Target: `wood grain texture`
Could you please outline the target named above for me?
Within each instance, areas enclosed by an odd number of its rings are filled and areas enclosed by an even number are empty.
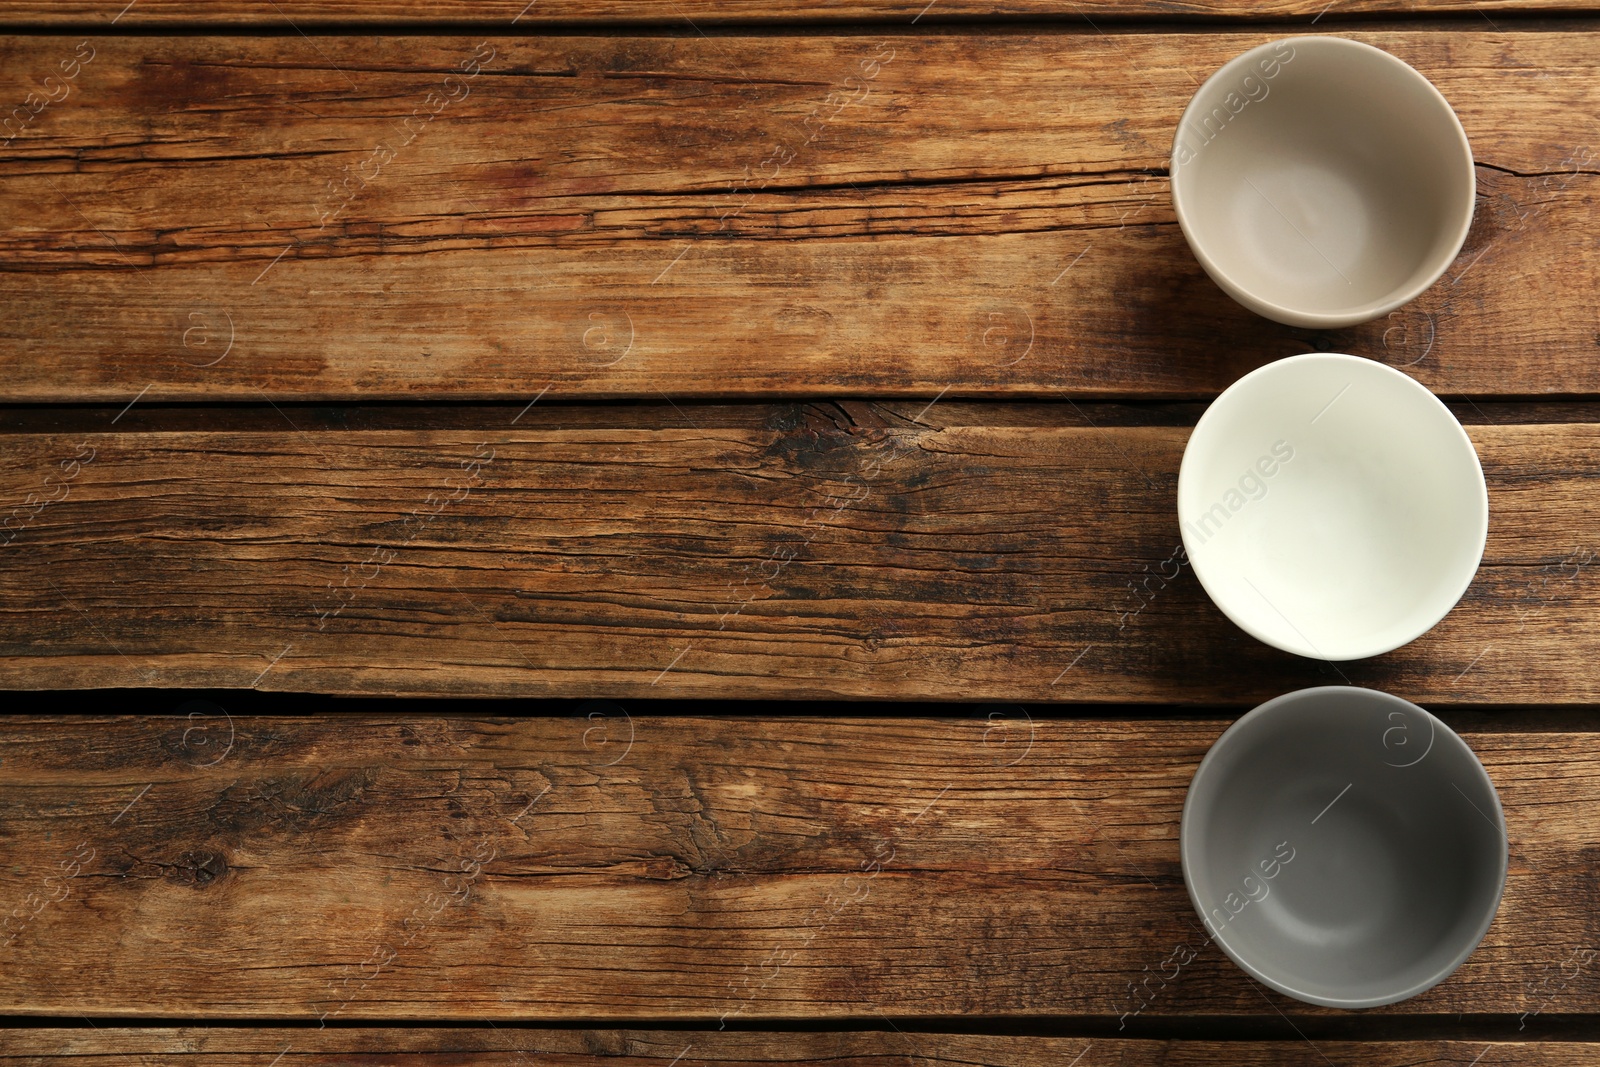
[[[1279,326],[1246,313],[1205,278],[1174,224],[1165,173],[1173,129],[1198,80],[1264,35],[1060,33],[836,36],[409,38],[331,37],[4,37],[0,63],[24,88],[54,74],[59,103],[17,94],[22,113],[0,153],[0,295],[7,398],[27,401],[370,398],[788,397],[814,395],[1205,398],[1269,359],[1318,348],[1384,357],[1448,396],[1600,395],[1600,225],[1595,168],[1600,132],[1573,117],[1600,114],[1600,53],[1587,33],[1479,31],[1353,33],[1417,65],[1459,110],[1479,160],[1479,214],[1462,256],[1443,281],[1405,310],[1357,329],[1319,333]]]
[[[1311,19],[1330,14],[1325,4],[1309,0],[1085,0],[1068,10],[1050,0],[881,0],[813,0],[801,6],[772,0],[675,0],[671,5],[649,0],[429,0],[376,3],[369,0],[234,0],[211,4],[200,0],[69,0],[5,0],[0,5],[0,23],[93,28],[185,25],[270,27],[344,25],[380,27],[434,22],[475,23],[497,28],[571,22],[604,22],[680,25],[740,22],[776,24],[839,20],[933,23],[944,19],[1027,18],[1085,21],[1085,17],[1153,16],[1165,19]],[[1339,0],[1329,21],[1357,14],[1447,15],[1465,13],[1591,13],[1594,9],[1580,0]]]
[[[1583,1042],[1355,1041],[1168,1041],[990,1036],[885,1032],[801,1033],[607,1030],[379,1029],[312,1031],[285,1029],[130,1029],[103,1027],[96,1029],[0,1030],[0,1063],[52,1064],[62,1060],[78,1067],[115,1067],[143,1057],[160,1057],[160,1064],[265,1062],[282,1052],[281,1067],[346,1067],[354,1056],[382,1057],[383,1064],[448,1062],[454,1067],[485,1067],[519,1063],[579,1067],[723,1063],[826,1064],[835,1067],[960,1064],[964,1067],[1030,1067],[1042,1063],[1092,1067],[1258,1067],[1325,1067],[1329,1063],[1387,1067],[1473,1067],[1477,1064],[1516,1064],[1531,1067],[1587,1067],[1600,1059],[1600,1044]]]
[[[1119,1037],[1174,1017],[1349,1019],[1265,991],[1207,943],[1182,883],[1177,836],[1184,790],[1225,721],[1029,720],[1016,713],[960,719],[658,718],[623,711],[513,720],[430,715],[228,718],[224,709],[179,707],[168,717],[7,721],[0,733],[5,928],[0,999],[6,1013],[201,1018],[520,1020],[650,1019],[758,1025],[761,1020],[955,1016],[1078,1017],[1124,1025]],[[1600,733],[1462,726],[1502,795],[1511,846],[1509,883],[1496,920],[1475,955],[1435,990],[1361,1018],[1493,1016],[1516,1038],[1600,1010],[1594,973],[1600,830],[1588,813],[1600,802]],[[1190,960],[1137,1000],[1129,993],[1182,947]],[[1314,854],[1314,828],[1296,848]]]
[[[1056,406],[1053,424],[1005,425],[1010,405],[970,405],[887,419],[873,404],[749,407],[764,426],[697,427],[690,416],[658,429],[561,426],[565,409],[533,405],[500,431],[293,432],[211,432],[6,436],[0,439],[0,471],[11,508],[0,578],[0,680],[15,689],[127,686],[238,687],[349,694],[620,697],[847,698],[1248,704],[1302,686],[1347,680],[1434,704],[1582,704],[1600,701],[1600,590],[1595,581],[1600,426],[1560,424],[1471,426],[1488,481],[1492,519],[1484,563],[1463,601],[1434,630],[1390,655],[1336,666],[1279,653],[1249,638],[1216,611],[1178,554],[1175,481],[1188,430],[1181,426],[1096,427],[1087,410]]]

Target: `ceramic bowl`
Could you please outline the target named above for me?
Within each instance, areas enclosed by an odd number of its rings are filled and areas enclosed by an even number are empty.
[[[1283,323],[1316,329],[1346,326],[1380,317],[1410,301],[1435,282],[1457,256],[1468,234],[1475,202],[1475,167],[1465,132],[1447,101],[1424,76],[1395,56],[1361,42],[1328,36],[1290,38],[1261,45],[1229,61],[1196,90],[1176,133],[1170,174],[1174,205],[1183,233],[1200,264],[1224,292],[1256,313]]]
[[[1389,652],[1426,632],[1448,613],[1471,583],[1485,549],[1488,519],[1487,488],[1474,446],[1457,419],[1428,389],[1398,370],[1361,357],[1319,352],[1290,357],[1257,368],[1223,392],[1201,416],[1185,448],[1178,479],[1178,517],[1187,557],[1203,587],[1226,616],[1255,638],[1291,653],[1327,660],[1351,660]]]
[[[1355,1009],[1392,1003],[1425,991],[1451,975],[1481,942],[1498,908],[1507,872],[1508,850],[1503,813],[1492,781],[1468,745],[1445,724],[1418,706],[1386,693],[1352,687],[1320,687],[1279,696],[1243,716],[1224,733],[1205,756],[1188,790],[1181,825],[1182,868],[1190,897],[1212,940],[1245,971],[1281,993],[1318,1005]]]

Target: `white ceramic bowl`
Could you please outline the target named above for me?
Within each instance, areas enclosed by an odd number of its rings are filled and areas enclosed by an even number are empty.
[[[1284,358],[1241,377],[1204,412],[1186,445],[1178,481],[1178,518],[1187,555],[1203,587],[1222,611],[1251,636],[1285,651],[1326,660],[1350,660],[1382,654],[1417,638],[1443,618],[1466,591],[1482,558],[1487,536],[1488,506],[1485,482],[1475,449],[1460,423],[1428,389],[1395,368],[1350,355],[1319,353]]]
[[[1183,232],[1200,264],[1226,293],[1258,314],[1293,326],[1339,328],[1380,317],[1416,297],[1437,280],[1459,253],[1469,231],[1475,203],[1475,166],[1464,130],[1447,101],[1424,76],[1393,55],[1361,42],[1329,36],[1287,38],[1254,48],[1225,64],[1197,90],[1176,131],[1170,174],[1174,207]]]

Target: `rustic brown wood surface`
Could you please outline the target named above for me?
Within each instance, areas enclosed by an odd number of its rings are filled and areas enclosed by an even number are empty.
[[[979,1067],[1032,1067],[1044,1063],[1075,1067],[1258,1067],[1327,1067],[1328,1063],[1386,1067],[1589,1067],[1600,1059],[1600,1044],[1575,1042],[1451,1041],[1362,1042],[1342,1041],[1171,1041],[958,1035],[896,1032],[840,1033],[703,1032],[606,1030],[408,1029],[304,1030],[175,1028],[146,1030],[103,1027],[96,1029],[0,1030],[0,1063],[38,1065],[69,1062],[76,1067],[120,1067],[128,1063],[217,1063],[266,1064],[281,1053],[280,1067],[344,1067],[353,1062],[448,1063],[455,1067],[526,1064],[553,1067],[601,1067],[719,1063],[827,1064],[833,1067],[958,1064]]]
[[[1600,594],[1592,564],[1600,552],[1600,20],[1577,0],[934,0],[437,0],[0,0],[0,592],[0,682],[30,714],[0,720],[0,1064],[568,1064],[1565,1065],[1600,1063]],[[1184,792],[1201,758],[1236,713],[1282,691],[1332,682],[1376,686],[1438,709],[1480,755],[1504,801],[1511,871],[1497,920],[1461,970],[1415,1000],[1354,1014],[1268,992],[1210,944],[1183,887],[1177,841]],[[1224,620],[1180,558],[1174,496],[1181,449],[1204,403],[1244,372],[1282,355],[1350,351],[1406,369],[1453,405],[1482,455],[1492,508],[1485,564],[1459,607],[1422,639],[1375,660],[1333,666],[1273,652]],[[1309,29],[1387,48],[1432,78],[1460,115],[1477,158],[1478,213],[1462,254],[1437,285],[1403,311],[1349,331],[1292,330],[1248,315],[1205,278],[1177,230],[1166,175],[1173,128],[1197,83],[1245,47]],[[914,701],[872,720],[803,699]],[[571,702],[344,701],[344,697],[578,697]]]
[[[747,407],[745,426],[696,425],[693,408],[660,406],[660,426],[562,426],[569,409],[534,406],[496,429],[295,433],[288,413],[281,432],[18,434],[0,437],[0,475],[13,502],[0,578],[0,668],[10,687],[211,686],[357,694],[934,699],[1248,704],[1303,685],[1350,681],[1436,704],[1584,704],[1600,700],[1600,590],[1593,573],[1600,508],[1591,473],[1600,467],[1600,426],[1573,424],[1471,426],[1488,478],[1492,515],[1486,558],[1465,600],[1430,633],[1387,656],[1335,666],[1275,652],[1236,629],[1213,607],[1181,558],[1174,497],[1186,426],[1098,426],[1087,408],[1054,407],[1050,424],[1005,425],[1011,405],[903,406],[910,414],[887,418],[871,404]]]
[[[946,18],[1039,18],[1087,22],[1092,17],[1153,16],[1168,19],[1288,19],[1336,21],[1357,14],[1469,15],[1477,19],[1485,14],[1591,12],[1595,9],[1581,0],[1317,0],[1085,0],[1068,6],[1046,0],[809,0],[804,5],[768,0],[426,0],[378,3],[373,0],[230,0],[225,4],[193,0],[5,0],[0,3],[0,23],[124,29],[141,26],[251,26],[272,27],[344,25],[407,27],[429,22],[477,23],[498,28],[568,22],[609,21],[652,24],[801,23],[838,19],[930,24]]]
[[[1227,721],[1029,719],[1020,713],[952,719],[630,717],[624,708],[523,721],[434,715],[246,718],[182,707],[169,717],[31,720],[0,730],[0,820],[7,842],[0,1000],[7,1012],[75,1016],[442,1020],[667,1019],[703,1024],[837,1018],[995,1016],[1092,1018],[1136,1027],[1175,1016],[1349,1018],[1264,991],[1208,943],[1181,881],[1177,836],[1183,796],[1197,764]],[[1505,898],[1481,947],[1451,978],[1427,994],[1362,1016],[1495,1016],[1533,1036],[1567,1017],[1600,1013],[1600,988],[1593,979],[1600,791],[1600,733],[1548,723],[1521,728],[1482,714],[1456,720],[1495,782],[1504,805],[1512,860]],[[1314,853],[1316,829],[1308,828],[1296,851]]]
[[[1588,33],[1499,32],[1482,30],[1351,32],[1418,65],[1458,109],[1479,158],[1480,211],[1464,253],[1439,284],[1408,308],[1362,328],[1321,333],[1278,326],[1244,312],[1205,278],[1175,226],[1164,172],[1174,127],[1198,80],[1265,34],[1060,32],[684,37],[4,37],[0,66],[17,78],[14,120],[0,154],[0,295],[7,398],[30,401],[337,398],[735,397],[824,395],[1210,397],[1246,370],[1291,352],[1330,349],[1381,357],[1446,395],[1600,395],[1600,212],[1596,212],[1600,55]]]

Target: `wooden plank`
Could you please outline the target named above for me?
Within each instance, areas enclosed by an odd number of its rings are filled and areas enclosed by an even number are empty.
[[[861,698],[1246,704],[1307,685],[1348,680],[1435,704],[1580,704],[1600,702],[1600,587],[1594,580],[1600,426],[1564,424],[1471,426],[1488,478],[1492,515],[1485,561],[1463,602],[1429,634],[1385,657],[1334,666],[1273,651],[1232,626],[1211,604],[1178,553],[1174,487],[1187,427],[1095,427],[1088,412],[1058,406],[1052,425],[1005,426],[1006,405],[921,406],[888,423],[867,404],[751,407],[763,426],[695,427],[688,417],[659,429],[564,427],[565,409],[534,405],[499,431],[293,432],[200,432],[0,436],[0,472],[11,507],[0,589],[0,678],[9,688],[240,687],[347,694],[716,698]]]
[[[1279,1013],[1316,1022],[1350,1017],[1269,994],[1208,944],[1181,882],[1177,836],[1185,788],[1225,721],[972,718],[630,717],[623,711],[515,719],[433,715],[228,718],[224,710],[179,708],[169,717],[7,721],[0,729],[0,819],[8,858],[0,880],[8,917],[0,999],[7,1014],[286,1019],[334,1024],[365,1019],[664,1020],[757,1026],[764,1020],[966,1017],[1077,1017],[1122,1035],[1200,1015],[1281,1026]],[[1453,977],[1426,994],[1362,1018],[1494,1016],[1507,1036],[1533,1036],[1600,1010],[1593,965],[1600,733],[1498,727],[1482,716],[1459,725],[1498,785],[1512,845],[1508,890],[1484,943]]]
[[[195,0],[5,0],[0,5],[0,23],[82,27],[193,26],[413,26],[419,23],[475,23],[490,27],[600,21],[633,24],[803,23],[821,20],[858,20],[932,24],[945,19],[1016,18],[1086,21],[1088,17],[1153,16],[1171,20],[1231,18],[1261,20],[1327,16],[1332,21],[1363,14],[1591,13],[1594,9],[1580,0],[1342,0],[1331,10],[1312,0],[1085,0],[1068,11],[1049,0],[869,0],[813,0],[802,8],[769,0],[682,0],[666,8],[652,0],[502,0],[490,4],[468,0],[413,0],[375,5],[353,0],[233,0],[221,5]]]
[[[614,1065],[624,1056],[630,1065],[722,1063],[826,1064],[841,1067],[903,1063],[956,1062],[984,1067],[1025,1067],[1046,1062],[1088,1067],[1209,1067],[1220,1062],[1245,1067],[1326,1067],[1327,1063],[1358,1063],[1375,1067],[1458,1067],[1513,1063],[1535,1067],[1586,1067],[1600,1057],[1600,1043],[1512,1041],[1149,1041],[1069,1037],[1026,1037],[880,1032],[802,1033],[609,1030],[504,1030],[487,1026],[480,1029],[348,1029],[317,1031],[261,1028],[79,1029],[0,1030],[0,1063],[48,1064],[69,1060],[76,1067],[117,1067],[132,1057],[159,1056],[163,1064],[194,1062],[265,1062],[281,1052],[281,1067],[343,1067],[353,1055],[449,1058],[451,1065],[474,1067],[515,1063],[579,1067]]]
[[[173,37],[0,39],[0,67],[59,94],[0,148],[0,198],[17,206],[0,238],[0,340],[13,401],[412,398],[734,397],[820,395],[1206,398],[1269,358],[1323,348],[1383,357],[1448,395],[1600,396],[1600,226],[1595,169],[1600,133],[1575,117],[1600,113],[1600,53],[1591,34],[1487,31],[1355,33],[1427,72],[1460,112],[1481,163],[1479,218],[1449,279],[1394,316],[1356,329],[1320,333],[1279,326],[1245,313],[1203,275],[1174,224],[1164,172],[1173,129],[1198,79],[1265,35],[1236,33],[437,38]]]

